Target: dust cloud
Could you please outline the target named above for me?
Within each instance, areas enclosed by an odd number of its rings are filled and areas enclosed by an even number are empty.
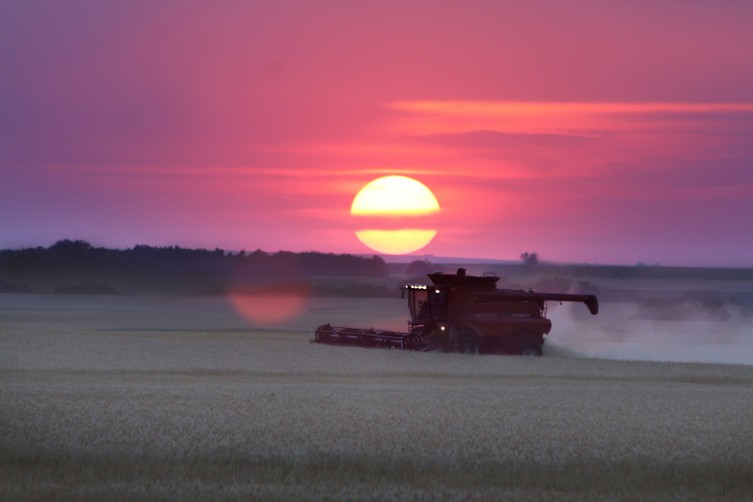
[[[576,304],[566,305],[551,304],[548,313],[553,325],[552,331],[546,342],[546,355],[565,357],[591,357],[611,359],[657,361],[743,364],[753,364],[753,318],[751,306],[737,301],[727,301],[712,293],[682,295],[674,298],[648,298],[644,300],[613,302],[601,302],[601,310],[597,316],[590,316],[583,305]]]

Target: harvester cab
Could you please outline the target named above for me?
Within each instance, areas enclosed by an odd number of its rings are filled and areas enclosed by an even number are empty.
[[[411,317],[408,325],[422,325],[431,322],[441,322],[446,320],[447,316],[447,302],[448,292],[446,288],[435,287],[431,287],[424,285],[406,285],[403,291],[408,293],[408,304]]]
[[[461,267],[456,274],[435,273],[427,275],[433,284],[406,285],[403,289],[403,297],[407,293],[410,316],[408,332],[338,327],[328,324],[321,326],[315,331],[314,342],[330,344],[396,348],[429,351],[542,355],[545,336],[551,331],[552,323],[546,316],[546,301],[583,302],[594,316],[598,311],[598,301],[595,296],[561,293],[543,293],[495,288],[499,278],[495,276],[469,276]]]

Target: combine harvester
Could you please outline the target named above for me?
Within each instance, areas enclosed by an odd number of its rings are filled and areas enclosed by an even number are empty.
[[[456,274],[433,273],[428,275],[433,285],[406,285],[402,293],[408,292],[408,304],[411,316],[408,332],[340,327],[327,324],[317,327],[312,342],[329,344],[368,347],[394,348],[408,350],[471,353],[493,353],[541,356],[543,352],[544,336],[550,332],[552,324],[546,317],[546,301],[583,302],[593,316],[599,312],[598,299],[593,295],[527,292],[520,290],[496,289],[497,276],[466,276],[465,269],[459,268]]]

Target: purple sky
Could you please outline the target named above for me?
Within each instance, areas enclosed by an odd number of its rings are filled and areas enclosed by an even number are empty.
[[[217,248],[369,253],[355,235],[349,206],[360,187],[380,175],[399,174],[419,179],[434,192],[442,209],[435,239],[418,254],[516,260],[522,251],[536,251],[544,260],[636,264],[753,266],[753,3],[746,1],[403,2],[257,1],[194,2],[173,0],[116,2],[68,0],[0,3],[0,248],[48,245],[61,238],[82,238],[97,246],[172,245]]]

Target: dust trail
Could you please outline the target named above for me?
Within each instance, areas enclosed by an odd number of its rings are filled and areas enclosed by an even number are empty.
[[[753,318],[750,306],[732,303],[706,303],[696,298],[679,298],[659,302],[652,300],[629,302],[602,302],[600,314],[592,318],[580,305],[551,305],[549,312],[554,327],[546,343],[547,355],[568,357],[581,356],[614,359],[685,362],[753,364]]]

